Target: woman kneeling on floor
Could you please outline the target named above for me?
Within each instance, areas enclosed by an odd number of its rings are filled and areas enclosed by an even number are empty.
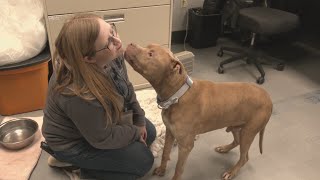
[[[90,14],[75,16],[64,24],[60,33],[56,40],[53,61],[54,72],[50,80],[46,105],[44,113],[42,132],[49,147],[52,151],[52,156],[60,161],[69,163],[80,168],[81,178],[98,179],[125,180],[136,179],[145,175],[152,167],[154,159],[149,147],[154,140],[156,135],[155,127],[149,120],[145,118],[145,114],[138,102],[132,85],[129,81],[123,55],[122,43],[117,33],[115,25],[107,23],[98,16]]]

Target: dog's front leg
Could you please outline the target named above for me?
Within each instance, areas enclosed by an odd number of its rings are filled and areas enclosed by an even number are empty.
[[[181,180],[182,172],[183,174],[185,164],[190,153],[194,146],[194,140],[195,136],[190,135],[188,136],[184,136],[180,139],[181,138],[177,139],[178,143],[178,161],[176,165],[175,173],[172,179],[173,180]]]
[[[175,139],[170,129],[171,128],[166,128],[165,142],[163,151],[161,163],[160,167],[156,168],[153,173],[154,175],[163,176],[164,176],[166,170],[167,162],[170,158],[170,154],[173,144],[173,143]]]

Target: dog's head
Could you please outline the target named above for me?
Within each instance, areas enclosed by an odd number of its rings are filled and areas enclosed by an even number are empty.
[[[144,48],[134,44],[131,44],[127,46],[125,53],[125,59],[133,68],[136,71],[144,77],[151,83],[157,80],[161,80],[169,76],[173,76],[175,74],[180,74],[184,73],[184,69],[182,63],[178,59],[174,57],[173,53],[168,49],[156,44],[151,44]]]

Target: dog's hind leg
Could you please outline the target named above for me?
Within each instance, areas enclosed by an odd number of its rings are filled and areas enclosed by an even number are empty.
[[[167,162],[170,158],[170,153],[175,139],[170,129],[168,128],[166,128],[165,141],[163,152],[162,156],[161,165],[155,169],[154,168],[153,175],[164,176],[166,170],[167,164]]]
[[[225,180],[228,180],[232,178],[237,174],[240,169],[248,160],[248,152],[251,145],[257,133],[258,132],[253,131],[254,128],[247,126],[246,126],[242,128],[240,132],[240,158],[239,160],[233,167],[223,174],[222,178]]]
[[[239,145],[240,139],[240,133],[241,127],[229,127],[225,130],[228,132],[230,132],[231,131],[233,135],[234,139],[234,141],[230,144],[216,147],[215,150],[217,152],[222,153],[226,153],[233,149],[234,148]]]

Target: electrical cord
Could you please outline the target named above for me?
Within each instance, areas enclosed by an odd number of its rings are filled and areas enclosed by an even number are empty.
[[[186,42],[188,34],[189,19],[189,10],[187,10],[187,14],[186,12],[187,16],[186,23],[186,31],[184,41],[184,51],[187,51],[186,46]]]

